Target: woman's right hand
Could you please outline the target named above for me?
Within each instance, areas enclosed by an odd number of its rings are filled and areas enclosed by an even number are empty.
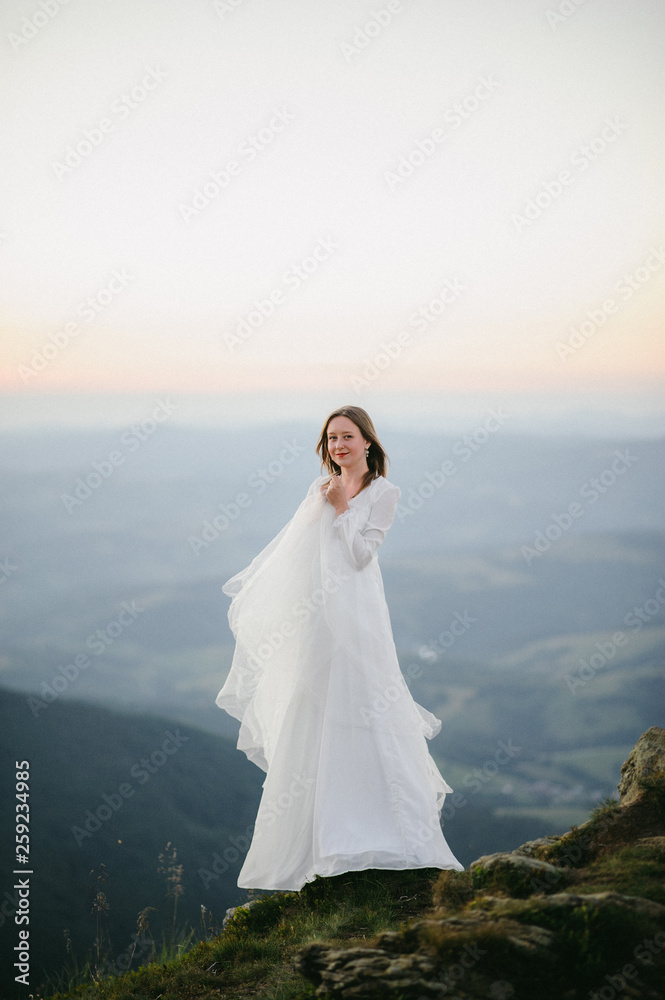
[[[320,490],[327,500],[335,509],[338,515],[349,509],[349,506],[344,488],[338,475],[333,475],[327,483],[322,484]]]

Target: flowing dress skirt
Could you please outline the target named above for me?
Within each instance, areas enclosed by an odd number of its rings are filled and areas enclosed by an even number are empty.
[[[228,616],[237,643],[232,667],[216,703],[242,722],[237,747],[267,772],[251,844],[238,880],[239,887],[296,890],[313,878],[372,868],[400,869],[430,867],[462,869],[444,839],[439,818],[446,793],[452,791],[440,775],[425,742],[439,731],[440,721],[414,702],[399,668],[377,557],[361,570],[351,565],[337,532],[333,531],[334,509],[318,495],[317,480],[291,521],[246,569],[226,583],[223,590],[234,597]],[[362,524],[363,504],[350,519]]]

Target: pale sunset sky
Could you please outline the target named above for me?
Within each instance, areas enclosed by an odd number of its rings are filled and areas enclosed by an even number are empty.
[[[663,386],[665,295],[665,5],[659,0],[271,0],[8,0],[0,9],[4,151],[1,164],[0,265],[2,276],[0,386],[7,397],[81,393],[253,394],[288,390],[362,403],[374,393],[410,393],[653,394]]]

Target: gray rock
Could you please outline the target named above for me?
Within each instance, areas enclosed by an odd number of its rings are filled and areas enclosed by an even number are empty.
[[[511,854],[529,857],[536,857],[540,849],[549,847],[561,839],[559,835],[544,837],[529,841],[517,848]]]
[[[478,868],[489,872],[505,868],[526,873],[531,876],[551,874],[558,879],[561,871],[551,864],[532,857],[514,852],[502,852],[480,857],[469,866],[472,871]]]
[[[611,891],[597,893],[576,893],[564,892],[538,898],[537,903],[538,909],[565,909],[576,910],[583,906],[597,910],[612,908],[619,908],[643,915],[659,921],[665,921],[665,906],[642,897],[624,895]],[[489,905],[494,913],[518,914],[528,909],[533,905],[532,900],[518,900],[502,897],[487,897],[483,899],[484,905]]]
[[[248,909],[260,901],[257,898],[235,907],[228,908],[225,913],[222,923],[222,929],[224,929],[237,910]]]
[[[354,998],[358,1000],[379,1000],[386,995],[387,990],[402,990],[405,997],[422,997],[428,1000],[451,995],[445,983],[434,980],[436,964],[429,956],[418,953],[395,957],[381,948],[358,948],[339,949],[314,943],[302,948],[295,959],[296,968],[317,986],[316,996]]]
[[[618,787],[620,795],[620,806],[626,806],[646,794],[642,783],[659,783],[665,787],[665,729],[654,726],[642,734],[622,767],[620,781]]]

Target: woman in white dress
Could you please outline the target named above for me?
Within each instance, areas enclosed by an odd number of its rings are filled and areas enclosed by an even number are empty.
[[[439,731],[441,722],[413,700],[399,668],[376,552],[393,521],[401,491],[385,479],[387,459],[368,414],[357,406],[336,409],[325,421],[317,449],[327,474],[316,479],[292,519],[247,568],[226,582],[222,590],[232,597],[228,620],[237,642],[232,667],[215,703],[241,722],[237,747],[267,772],[252,841],[237,882],[243,888],[297,890],[317,876],[331,876],[354,870],[435,868],[463,870],[442,836],[440,814],[448,786],[437,769],[425,742]]]

